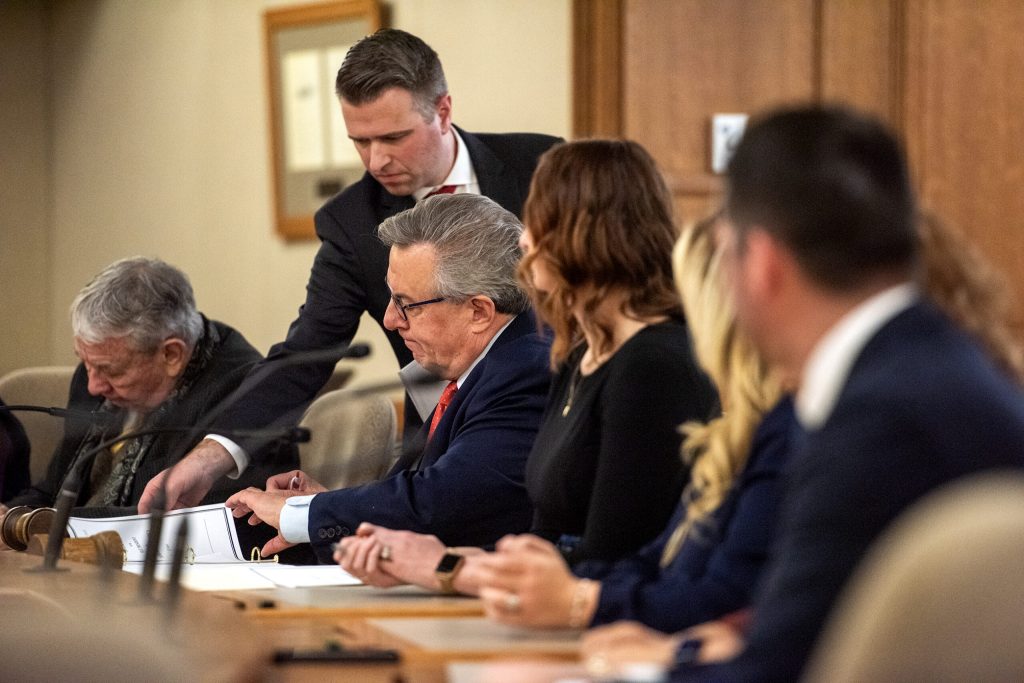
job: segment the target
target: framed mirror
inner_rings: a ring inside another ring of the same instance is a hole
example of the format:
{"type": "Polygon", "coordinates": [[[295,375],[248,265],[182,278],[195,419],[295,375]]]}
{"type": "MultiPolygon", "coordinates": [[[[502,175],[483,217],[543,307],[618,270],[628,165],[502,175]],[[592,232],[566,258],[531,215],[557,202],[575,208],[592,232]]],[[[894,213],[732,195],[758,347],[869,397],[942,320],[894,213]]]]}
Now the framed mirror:
{"type": "Polygon", "coordinates": [[[336,73],[353,42],[381,28],[381,11],[378,0],[338,0],[333,2],[272,9],[264,13],[264,24],[269,84],[271,149],[276,230],[286,240],[311,239],[315,238],[313,214],[329,198],[360,178],[365,170],[354,147],[348,138],[334,91],[336,73]]]}

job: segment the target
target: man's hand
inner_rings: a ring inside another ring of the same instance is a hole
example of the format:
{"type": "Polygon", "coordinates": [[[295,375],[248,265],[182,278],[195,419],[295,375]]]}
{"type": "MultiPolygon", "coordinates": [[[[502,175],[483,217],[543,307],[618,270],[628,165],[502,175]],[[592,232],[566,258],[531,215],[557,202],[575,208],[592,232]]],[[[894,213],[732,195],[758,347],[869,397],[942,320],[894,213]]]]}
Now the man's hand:
{"type": "Polygon", "coordinates": [[[267,479],[266,486],[266,491],[292,491],[305,495],[309,495],[326,492],[328,489],[305,473],[300,470],[294,470],[276,475],[274,475],[267,479]]]}
{"type": "Polygon", "coordinates": [[[285,491],[261,491],[253,486],[232,495],[225,503],[226,507],[232,510],[232,514],[236,519],[251,513],[248,523],[253,526],[263,523],[267,523],[276,529],[280,529],[280,514],[288,498],[298,495],[304,495],[304,492],[295,490],[285,491]]]}
{"type": "Polygon", "coordinates": [[[159,489],[163,485],[166,496],[165,511],[198,506],[219,478],[236,470],[235,461],[224,447],[216,441],[204,439],[188,454],[174,466],[163,471],[148,482],[139,501],[138,508],[141,515],[151,511],[159,489]]]}
{"type": "Polygon", "coordinates": [[[409,583],[433,590],[439,589],[434,570],[445,551],[445,547],[436,536],[393,530],[364,522],[358,527],[356,535],[342,539],[334,557],[344,570],[368,584],[379,587],[389,587],[405,583],[409,583]],[[381,559],[381,553],[386,546],[388,550],[388,560],[381,559]]]}

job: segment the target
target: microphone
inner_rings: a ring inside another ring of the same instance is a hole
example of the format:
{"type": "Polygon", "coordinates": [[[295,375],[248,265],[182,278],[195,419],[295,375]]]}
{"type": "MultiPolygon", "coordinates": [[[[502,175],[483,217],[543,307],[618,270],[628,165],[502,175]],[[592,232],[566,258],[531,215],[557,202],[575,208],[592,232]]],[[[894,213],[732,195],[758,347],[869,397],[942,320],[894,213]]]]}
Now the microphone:
{"type": "Polygon", "coordinates": [[[84,422],[104,428],[112,426],[118,418],[113,414],[103,411],[91,411],[66,408],[29,405],[1,405],[0,411],[13,412],[39,412],[69,420],[84,422]]]}

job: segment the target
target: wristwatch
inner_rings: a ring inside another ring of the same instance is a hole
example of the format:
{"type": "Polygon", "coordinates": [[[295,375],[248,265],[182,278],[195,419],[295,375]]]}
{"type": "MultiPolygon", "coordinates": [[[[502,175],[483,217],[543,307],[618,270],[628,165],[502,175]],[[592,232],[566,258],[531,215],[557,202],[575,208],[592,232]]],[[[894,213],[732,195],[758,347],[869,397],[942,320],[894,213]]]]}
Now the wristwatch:
{"type": "Polygon", "coordinates": [[[445,552],[435,569],[435,575],[440,584],[441,592],[445,594],[453,594],[457,592],[454,588],[453,583],[457,574],[463,565],[465,560],[464,556],[454,552],[452,548],[446,548],[445,552]]]}

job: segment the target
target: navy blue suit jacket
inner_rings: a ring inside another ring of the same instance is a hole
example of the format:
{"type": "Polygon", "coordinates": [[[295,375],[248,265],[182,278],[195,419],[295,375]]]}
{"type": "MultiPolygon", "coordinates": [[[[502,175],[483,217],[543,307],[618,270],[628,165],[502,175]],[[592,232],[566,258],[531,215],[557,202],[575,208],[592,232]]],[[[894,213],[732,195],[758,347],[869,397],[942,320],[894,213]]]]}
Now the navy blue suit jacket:
{"type": "Polygon", "coordinates": [[[807,433],[804,446],[793,455],[787,477],[778,537],[764,586],[754,604],[754,618],[745,652],[728,664],[677,671],[672,680],[796,681],[841,589],[873,541],[901,512],[928,492],[962,476],[996,468],[1020,468],[1024,463],[1024,397],[1017,386],[995,368],[978,346],[930,304],[920,302],[894,317],[868,342],[855,362],[831,415],[819,429],[807,433]]]}
{"type": "Polygon", "coordinates": [[[724,615],[749,605],[767,559],[770,544],[774,537],[781,494],[781,473],[788,458],[795,420],[792,402],[788,397],[766,414],[753,439],[747,463],[728,495],[696,532],[692,532],[668,566],[661,568],[662,552],[685,513],[682,503],[661,535],[632,556],[615,563],[590,561],[574,566],[574,574],[601,580],[599,600],[591,626],[622,620],[635,620],[665,632],[674,632],[724,615]]]}
{"type": "Polygon", "coordinates": [[[425,448],[403,457],[383,480],[315,495],[310,505],[308,530],[315,552],[325,562],[331,557],[330,544],[351,533],[364,521],[392,528],[437,535],[447,546],[492,544],[504,534],[525,532],[531,527],[532,511],[524,484],[525,463],[540,423],[550,380],[548,341],[538,333],[533,315],[525,312],[512,321],[461,385],[425,448]]]}
{"type": "MultiPolygon", "coordinates": [[[[412,196],[393,196],[368,174],[322,206],[315,215],[316,233],[321,242],[310,273],[306,299],[284,342],[272,346],[265,360],[248,377],[261,379],[260,386],[250,389],[248,379],[238,391],[250,391],[246,399],[221,416],[217,423],[226,428],[256,428],[271,424],[294,424],[331,375],[335,364],[329,361],[291,366],[277,370],[269,381],[259,368],[277,358],[292,353],[329,348],[352,340],[364,310],[383,327],[383,317],[391,296],[385,282],[389,253],[376,234],[381,221],[415,205],[412,196]]],[[[550,136],[531,134],[473,134],[459,130],[479,180],[481,193],[518,216],[521,210],[538,157],[560,139],[550,136]]],[[[413,358],[397,332],[384,330],[401,367],[413,358]]],[[[258,445],[249,440],[240,443],[252,454],[258,445]]],[[[408,404],[405,419],[418,418],[416,411],[408,404]]],[[[418,419],[406,433],[414,434],[418,419]]]]}

